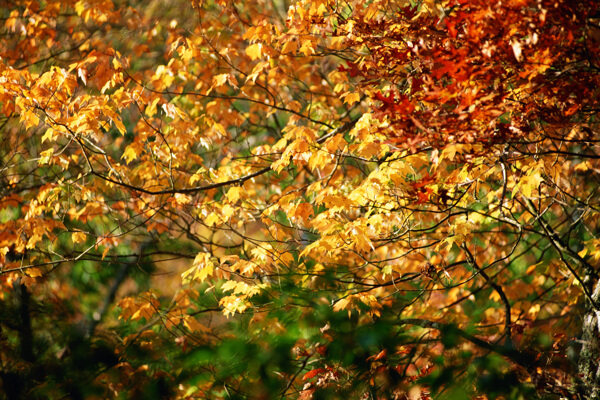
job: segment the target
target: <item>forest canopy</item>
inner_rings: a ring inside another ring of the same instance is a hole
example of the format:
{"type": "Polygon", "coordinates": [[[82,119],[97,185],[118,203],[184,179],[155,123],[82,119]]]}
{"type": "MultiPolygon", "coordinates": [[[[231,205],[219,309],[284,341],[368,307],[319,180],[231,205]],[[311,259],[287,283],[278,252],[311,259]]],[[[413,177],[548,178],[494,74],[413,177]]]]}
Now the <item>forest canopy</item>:
{"type": "Polygon", "coordinates": [[[271,399],[600,399],[600,125],[600,3],[594,0],[248,0],[4,0],[0,12],[0,389],[6,399],[86,398],[271,399]]]}

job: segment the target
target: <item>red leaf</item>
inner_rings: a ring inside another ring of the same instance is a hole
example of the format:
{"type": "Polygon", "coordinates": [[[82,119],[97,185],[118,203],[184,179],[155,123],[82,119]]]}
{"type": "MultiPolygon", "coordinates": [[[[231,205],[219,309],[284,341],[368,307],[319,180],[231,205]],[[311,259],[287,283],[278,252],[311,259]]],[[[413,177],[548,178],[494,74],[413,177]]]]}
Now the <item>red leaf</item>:
{"type": "Polygon", "coordinates": [[[448,30],[450,37],[455,38],[456,38],[457,34],[457,30],[455,26],[456,22],[457,21],[446,20],[446,26],[448,30]]]}
{"type": "Polygon", "coordinates": [[[417,192],[417,195],[418,199],[416,203],[417,204],[422,204],[426,203],[429,199],[429,190],[424,192],[422,191],[417,192]]]}
{"type": "Polygon", "coordinates": [[[321,345],[317,347],[316,350],[320,355],[324,356],[326,354],[327,350],[327,346],[321,345]]]}
{"type": "Polygon", "coordinates": [[[386,357],[387,353],[387,349],[385,349],[381,351],[376,355],[372,356],[367,359],[368,360],[378,361],[386,357]]]}
{"type": "Polygon", "coordinates": [[[349,72],[350,77],[355,77],[359,75],[361,73],[356,64],[353,63],[348,61],[347,63],[348,67],[348,69],[341,65],[337,67],[340,72],[349,72]]]}
{"type": "Polygon", "coordinates": [[[303,381],[306,380],[310,379],[321,373],[325,372],[325,369],[323,368],[316,368],[306,373],[302,378],[303,381]]]}
{"type": "Polygon", "coordinates": [[[380,101],[384,103],[384,108],[393,104],[394,104],[394,93],[392,90],[389,95],[387,97],[385,96],[380,92],[375,93],[375,98],[380,101]]]}

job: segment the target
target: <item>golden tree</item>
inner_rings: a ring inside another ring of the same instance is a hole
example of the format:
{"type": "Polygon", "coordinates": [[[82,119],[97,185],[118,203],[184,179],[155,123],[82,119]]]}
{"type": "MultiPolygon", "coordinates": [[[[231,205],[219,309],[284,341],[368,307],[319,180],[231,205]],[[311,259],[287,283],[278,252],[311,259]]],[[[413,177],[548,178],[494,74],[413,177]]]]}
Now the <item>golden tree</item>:
{"type": "Polygon", "coordinates": [[[373,0],[368,2],[321,0],[230,2],[224,1],[15,0],[3,2],[0,53],[0,184],[1,380],[7,398],[431,398],[600,398],[599,168],[600,6],[596,1],[373,0]]]}

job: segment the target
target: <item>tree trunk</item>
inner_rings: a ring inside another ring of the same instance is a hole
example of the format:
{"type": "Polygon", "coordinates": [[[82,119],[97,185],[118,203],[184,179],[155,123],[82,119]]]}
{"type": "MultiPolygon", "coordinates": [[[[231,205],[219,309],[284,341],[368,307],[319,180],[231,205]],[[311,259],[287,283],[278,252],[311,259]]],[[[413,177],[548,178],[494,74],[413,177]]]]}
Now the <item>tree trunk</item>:
{"type": "Polygon", "coordinates": [[[583,318],[582,333],[582,345],[579,362],[579,374],[581,381],[581,386],[579,392],[584,395],[582,398],[589,400],[600,400],[600,312],[597,305],[600,303],[600,280],[595,285],[593,292],[592,299],[596,306],[595,306],[588,301],[586,313],[583,318]]]}

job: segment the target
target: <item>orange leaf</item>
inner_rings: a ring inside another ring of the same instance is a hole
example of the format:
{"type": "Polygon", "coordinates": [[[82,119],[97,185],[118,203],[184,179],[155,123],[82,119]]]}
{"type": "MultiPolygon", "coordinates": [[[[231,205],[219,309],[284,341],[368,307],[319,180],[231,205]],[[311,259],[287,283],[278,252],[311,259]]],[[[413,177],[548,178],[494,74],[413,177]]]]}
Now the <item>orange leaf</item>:
{"type": "Polygon", "coordinates": [[[325,369],[323,368],[316,368],[306,373],[302,378],[303,381],[306,380],[310,379],[321,373],[325,372],[325,369]]]}

